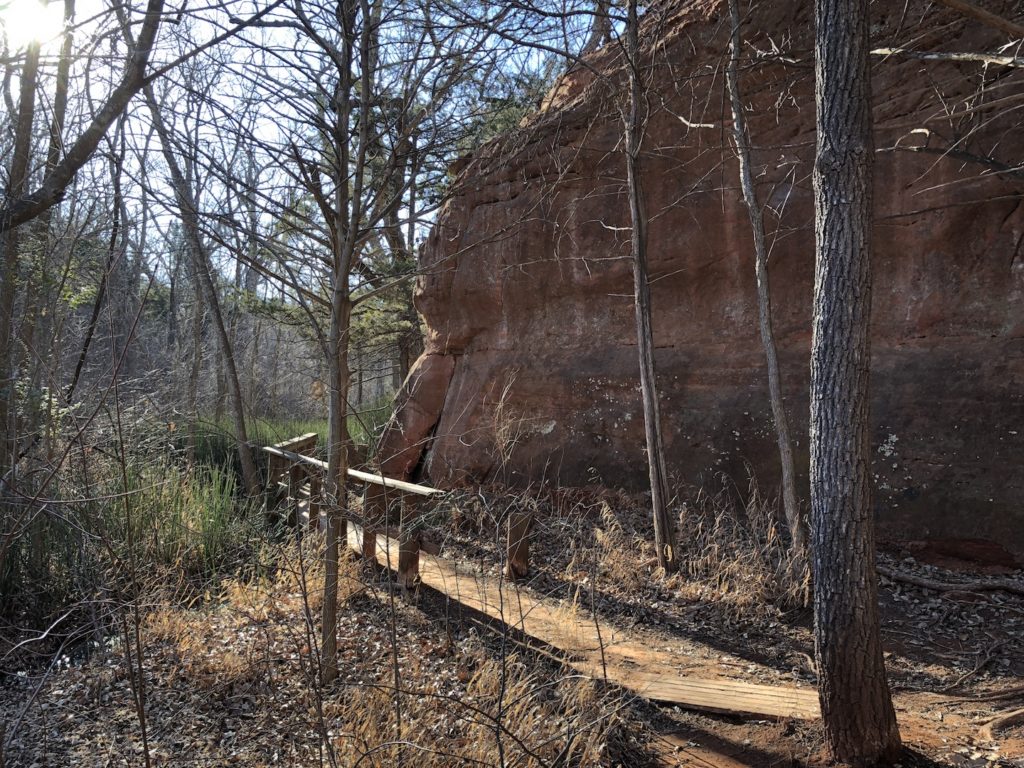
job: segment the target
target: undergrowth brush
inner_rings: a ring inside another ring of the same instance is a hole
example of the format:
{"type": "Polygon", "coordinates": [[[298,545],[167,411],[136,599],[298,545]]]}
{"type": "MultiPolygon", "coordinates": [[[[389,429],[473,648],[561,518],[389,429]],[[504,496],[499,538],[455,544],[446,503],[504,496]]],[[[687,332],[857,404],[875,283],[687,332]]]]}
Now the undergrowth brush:
{"type": "Polygon", "coordinates": [[[39,686],[38,706],[26,708],[10,745],[8,765],[28,765],[40,758],[77,765],[97,764],[96,756],[139,756],[142,718],[147,725],[149,753],[159,765],[184,755],[213,764],[375,766],[415,765],[430,768],[456,765],[581,766],[648,765],[644,730],[625,696],[549,661],[509,650],[512,644],[457,622],[440,621],[391,596],[386,585],[354,557],[341,558],[339,582],[339,680],[324,686],[319,677],[319,605],[324,582],[322,536],[315,534],[278,544],[273,557],[274,568],[256,577],[225,579],[191,608],[170,594],[150,593],[135,645],[129,632],[113,639],[89,662],[74,666],[39,686]],[[46,740],[37,737],[49,727],[49,712],[72,701],[76,715],[46,740]],[[145,707],[141,718],[134,694],[140,679],[146,679],[145,707]]]}
{"type": "Polygon", "coordinates": [[[756,612],[771,607],[787,610],[803,606],[808,595],[809,577],[806,569],[799,561],[784,533],[777,503],[764,497],[755,481],[751,480],[744,504],[725,491],[712,494],[700,490],[691,503],[684,505],[679,514],[679,538],[677,543],[681,550],[684,580],[680,586],[683,593],[698,598],[712,596],[726,599],[743,612],[756,612]]]}
{"type": "Polygon", "coordinates": [[[808,587],[806,569],[796,561],[775,501],[764,497],[753,478],[742,496],[733,489],[710,493],[699,489],[689,494],[678,493],[676,505],[678,573],[666,575],[657,567],[649,506],[646,497],[600,487],[564,488],[527,491],[498,487],[472,492],[455,492],[424,514],[454,551],[472,560],[489,558],[499,562],[503,555],[505,522],[512,511],[533,512],[532,546],[534,567],[570,587],[595,582],[604,590],[622,594],[642,595],[666,591],[682,599],[714,602],[737,615],[785,612],[803,606],[808,587]]]}
{"type": "Polygon", "coordinates": [[[162,591],[173,590],[186,600],[202,594],[221,577],[256,574],[263,566],[268,535],[260,499],[247,499],[239,493],[237,477],[232,468],[213,465],[185,466],[163,454],[124,457],[93,444],[70,454],[66,463],[45,483],[22,483],[20,496],[7,499],[0,511],[8,531],[0,564],[0,613],[12,630],[0,633],[0,646],[22,635],[48,630],[47,641],[25,649],[43,655],[57,643],[74,643],[74,637],[104,634],[114,603],[129,601],[158,585],[162,591]]]}

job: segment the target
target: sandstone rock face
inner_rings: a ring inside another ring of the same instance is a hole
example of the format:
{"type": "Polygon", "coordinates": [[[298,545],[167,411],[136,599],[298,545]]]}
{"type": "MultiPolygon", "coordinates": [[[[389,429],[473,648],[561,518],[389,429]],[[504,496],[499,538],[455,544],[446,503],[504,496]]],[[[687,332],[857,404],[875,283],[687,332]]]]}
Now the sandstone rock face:
{"type": "MultiPolygon", "coordinates": [[[[390,429],[383,448],[405,471],[440,485],[491,479],[522,483],[604,483],[642,490],[646,477],[628,246],[629,222],[619,116],[621,65],[613,49],[590,59],[602,77],[580,69],[564,78],[539,114],[518,133],[481,149],[458,175],[456,194],[443,211],[424,250],[416,303],[428,326],[427,350],[402,395],[401,429],[390,429]]],[[[876,181],[872,387],[874,501],[882,535],[897,538],[966,537],[996,540],[1018,553],[1024,551],[1024,223],[1021,108],[1022,70],[890,56],[875,61],[876,181]]],[[[757,318],[752,239],[738,186],[722,72],[728,33],[726,4],[697,1],[646,23],[652,92],[644,154],[658,374],[669,467],[682,493],[726,482],[743,490],[752,471],[763,490],[775,490],[778,467],[757,318]]],[[[765,205],[775,326],[805,499],[813,252],[814,100],[810,3],[759,3],[746,23],[741,86],[748,109],[759,198],[765,205]]],[[[999,33],[929,3],[876,3],[875,45],[938,51],[993,51],[1006,41],[999,33]]],[[[987,2],[986,8],[1013,17],[1015,2],[987,2]]]]}

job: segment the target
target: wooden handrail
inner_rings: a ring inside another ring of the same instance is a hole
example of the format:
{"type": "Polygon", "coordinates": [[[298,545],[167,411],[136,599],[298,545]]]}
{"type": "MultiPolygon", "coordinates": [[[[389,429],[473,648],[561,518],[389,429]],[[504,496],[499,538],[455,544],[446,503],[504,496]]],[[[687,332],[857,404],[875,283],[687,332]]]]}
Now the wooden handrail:
{"type": "Polygon", "coordinates": [[[288,450],[309,444],[315,445],[317,441],[318,437],[317,433],[308,433],[279,442],[269,447],[284,450],[288,450]]]}
{"type": "MultiPolygon", "coordinates": [[[[415,495],[426,496],[431,496],[443,493],[443,490],[386,477],[382,475],[365,472],[349,468],[347,473],[350,478],[366,483],[373,484],[415,495]]],[[[283,444],[265,447],[261,449],[271,455],[287,459],[295,463],[303,464],[323,470],[328,468],[327,462],[278,447],[283,444]]],[[[286,441],[287,444],[295,441],[286,441]]]]}

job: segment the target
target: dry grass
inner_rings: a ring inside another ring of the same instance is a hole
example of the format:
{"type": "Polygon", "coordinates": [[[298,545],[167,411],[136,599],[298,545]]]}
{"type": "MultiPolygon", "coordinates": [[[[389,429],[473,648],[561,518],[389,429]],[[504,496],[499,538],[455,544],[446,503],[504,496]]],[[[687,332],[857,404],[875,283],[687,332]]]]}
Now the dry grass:
{"type": "MultiPolygon", "coordinates": [[[[677,537],[680,571],[668,578],[658,569],[652,539],[649,511],[643,499],[605,490],[570,489],[550,493],[539,505],[534,498],[503,497],[503,504],[539,507],[542,511],[533,539],[539,545],[536,563],[552,567],[563,580],[578,584],[593,579],[621,594],[645,594],[655,586],[682,599],[717,602],[733,614],[753,616],[802,606],[807,590],[807,571],[794,560],[775,503],[764,498],[752,480],[743,504],[724,491],[714,495],[699,491],[679,506],[677,537]]],[[[494,523],[480,525],[487,517],[478,510],[467,527],[467,513],[460,510],[460,524],[469,531],[490,530],[494,523]]]]}
{"type": "MultiPolygon", "coordinates": [[[[457,625],[433,623],[427,614],[391,597],[382,584],[363,578],[359,561],[341,560],[340,679],[328,688],[318,684],[319,600],[323,582],[320,538],[307,536],[302,545],[282,546],[273,576],[249,582],[230,581],[192,609],[156,601],[141,623],[149,751],[156,765],[179,765],[185,759],[211,764],[266,765],[413,766],[492,765],[522,766],[639,764],[624,751],[640,754],[635,737],[639,730],[624,699],[575,674],[536,659],[504,652],[500,638],[482,637],[457,625]]],[[[11,739],[5,765],[142,765],[141,731],[133,699],[134,682],[122,644],[114,638],[90,659],[44,678],[38,695],[11,739]]],[[[19,711],[37,682],[30,674],[21,686],[0,692],[0,710],[19,711]]]]}
{"type": "Polygon", "coordinates": [[[393,688],[381,685],[358,688],[343,699],[330,702],[325,711],[341,727],[333,742],[341,765],[394,766],[403,763],[427,768],[475,764],[529,766],[565,765],[592,766],[609,765],[609,743],[622,740],[621,701],[600,692],[591,680],[568,675],[546,680],[528,663],[513,654],[502,659],[486,658],[467,681],[463,690],[454,695],[422,689],[402,698],[403,727],[399,730],[394,723],[395,701],[393,688]]]}
{"type": "Polygon", "coordinates": [[[715,495],[698,492],[692,504],[684,505],[679,517],[679,530],[685,532],[678,541],[685,578],[679,585],[683,594],[697,598],[725,600],[742,613],[758,612],[770,607],[789,609],[803,605],[808,591],[808,574],[796,560],[787,540],[780,534],[781,526],[777,505],[763,498],[755,481],[751,480],[746,504],[741,506],[723,492],[715,495]]]}

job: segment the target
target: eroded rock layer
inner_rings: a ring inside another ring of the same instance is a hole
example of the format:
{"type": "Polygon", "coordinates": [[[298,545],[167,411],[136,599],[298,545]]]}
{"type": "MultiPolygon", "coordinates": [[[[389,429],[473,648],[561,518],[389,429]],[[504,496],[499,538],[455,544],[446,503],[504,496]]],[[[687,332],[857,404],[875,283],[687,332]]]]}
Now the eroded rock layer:
{"type": "MultiPolygon", "coordinates": [[[[629,223],[619,111],[621,63],[613,46],[589,59],[599,76],[582,67],[564,78],[538,114],[516,134],[484,147],[459,172],[456,189],[423,251],[417,305],[428,326],[427,346],[401,397],[402,409],[383,446],[394,470],[442,485],[470,479],[581,484],[597,481],[640,489],[646,478],[628,245],[629,223]]],[[[1021,69],[932,61],[894,55],[875,58],[876,179],[872,391],[874,498],[883,535],[915,538],[968,536],[999,541],[1019,553],[1024,549],[1024,192],[1021,69]]],[[[742,489],[751,470],[764,490],[776,487],[778,470],[760,337],[750,224],[739,193],[723,77],[729,27],[724,3],[694,1],[645,21],[651,108],[643,157],[650,240],[658,374],[669,466],[681,488],[734,483],[742,489]]],[[[814,97],[810,3],[759,3],[745,23],[741,82],[754,147],[754,171],[772,248],[770,270],[775,326],[805,496],[811,298],[813,287],[813,207],[814,97]]],[[[933,4],[875,3],[874,45],[927,51],[996,51],[1006,35],[933,4]]],[[[988,2],[986,8],[1013,18],[1015,2],[988,2]]]]}

